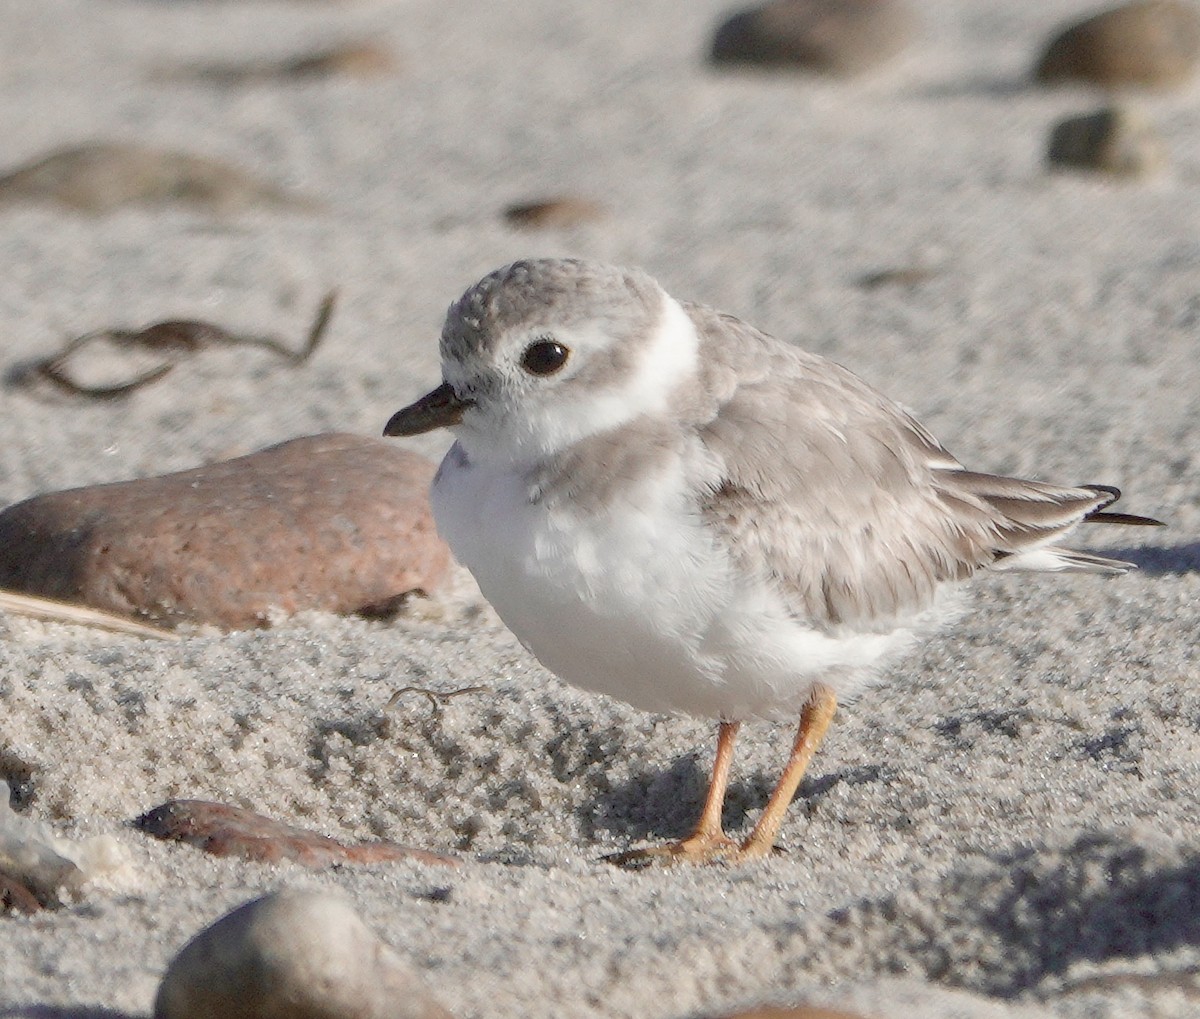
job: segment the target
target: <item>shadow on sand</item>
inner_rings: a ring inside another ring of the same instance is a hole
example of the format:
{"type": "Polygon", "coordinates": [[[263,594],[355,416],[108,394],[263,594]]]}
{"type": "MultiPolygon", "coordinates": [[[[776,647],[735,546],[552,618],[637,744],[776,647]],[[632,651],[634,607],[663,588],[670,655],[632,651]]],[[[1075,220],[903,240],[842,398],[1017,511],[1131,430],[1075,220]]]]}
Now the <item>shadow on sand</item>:
{"type": "Polygon", "coordinates": [[[1143,572],[1151,576],[1175,576],[1200,571],[1200,541],[1174,545],[1125,547],[1114,547],[1092,550],[1100,555],[1133,563],[1143,572]]]}
{"type": "MultiPolygon", "coordinates": [[[[643,841],[660,842],[680,839],[689,835],[700,814],[708,784],[709,774],[696,757],[690,755],[678,760],[667,770],[642,772],[594,797],[581,809],[593,832],[605,831],[635,842],[643,841]]],[[[764,773],[730,781],[723,816],[724,827],[730,832],[746,831],[768,801],[777,775],[764,773]]],[[[798,812],[812,809],[839,785],[860,785],[889,780],[892,774],[884,767],[871,765],[854,767],[806,777],[798,790],[791,809],[798,812]]]]}
{"type": "MultiPolygon", "coordinates": [[[[999,942],[1009,944],[1008,964],[984,981],[983,991],[1003,997],[1014,997],[1048,978],[1063,975],[1077,962],[1101,963],[1114,958],[1144,959],[1200,944],[1200,858],[1192,858],[1173,866],[1155,867],[1145,849],[1110,834],[1081,835],[1060,865],[1048,868],[1041,865],[1036,853],[1017,854],[1008,861],[1011,869],[1002,895],[993,898],[981,919],[999,942]],[[1103,889],[1096,888],[1096,873],[1106,875],[1103,889]]],[[[1189,974],[1186,989],[1192,998],[1200,998],[1194,972],[1189,974]]]]}

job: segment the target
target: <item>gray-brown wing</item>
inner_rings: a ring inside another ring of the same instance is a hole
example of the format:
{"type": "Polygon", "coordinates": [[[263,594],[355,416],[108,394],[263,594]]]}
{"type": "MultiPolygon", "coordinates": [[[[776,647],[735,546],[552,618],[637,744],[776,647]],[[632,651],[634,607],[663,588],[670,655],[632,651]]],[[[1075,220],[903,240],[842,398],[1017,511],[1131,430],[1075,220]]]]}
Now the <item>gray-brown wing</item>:
{"type": "MultiPolygon", "coordinates": [[[[721,466],[721,480],[703,498],[701,510],[743,568],[763,575],[776,584],[792,612],[818,626],[886,627],[892,620],[930,606],[940,582],[961,579],[1000,560],[1031,553],[1115,497],[1110,491],[1061,487],[967,472],[915,419],[842,367],[768,337],[738,320],[700,307],[688,306],[704,342],[706,407],[697,407],[696,421],[703,443],[721,466]]],[[[1073,561],[1066,549],[1054,552],[1062,561],[1041,568],[1116,568],[1119,564],[1073,561]]]]}

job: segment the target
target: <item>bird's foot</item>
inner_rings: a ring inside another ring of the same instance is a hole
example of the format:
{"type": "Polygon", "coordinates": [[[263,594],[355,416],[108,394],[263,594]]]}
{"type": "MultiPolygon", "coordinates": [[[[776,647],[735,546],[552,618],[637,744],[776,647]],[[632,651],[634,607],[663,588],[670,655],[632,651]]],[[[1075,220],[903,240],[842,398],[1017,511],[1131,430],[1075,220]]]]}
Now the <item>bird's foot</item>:
{"type": "Polygon", "coordinates": [[[605,861],[626,869],[637,870],[655,867],[670,867],[682,864],[707,864],[717,862],[737,862],[742,854],[743,846],[722,834],[712,835],[694,835],[684,840],[663,845],[630,850],[602,857],[605,861]]]}
{"type": "Polygon", "coordinates": [[[636,870],[681,865],[722,863],[729,865],[739,865],[787,853],[783,848],[752,836],[740,843],[722,834],[718,836],[701,837],[693,836],[679,842],[630,850],[601,857],[605,861],[628,870],[636,870]]]}

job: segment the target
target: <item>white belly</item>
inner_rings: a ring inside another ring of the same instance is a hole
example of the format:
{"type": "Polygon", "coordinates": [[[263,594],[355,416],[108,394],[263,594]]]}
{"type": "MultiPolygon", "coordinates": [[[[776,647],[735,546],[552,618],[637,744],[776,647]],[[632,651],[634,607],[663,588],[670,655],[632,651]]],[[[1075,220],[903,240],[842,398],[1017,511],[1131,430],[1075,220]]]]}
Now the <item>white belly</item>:
{"type": "Polygon", "coordinates": [[[900,635],[828,637],[789,618],[765,583],[734,574],[730,561],[691,511],[680,486],[657,476],[653,489],[591,518],[529,502],[526,487],[515,474],[476,465],[462,467],[452,451],[433,485],[432,502],[438,529],[508,627],[549,670],[573,685],[614,696],[640,708],[735,720],[748,717],[793,717],[817,679],[850,694],[847,683],[893,646],[900,635]]]}

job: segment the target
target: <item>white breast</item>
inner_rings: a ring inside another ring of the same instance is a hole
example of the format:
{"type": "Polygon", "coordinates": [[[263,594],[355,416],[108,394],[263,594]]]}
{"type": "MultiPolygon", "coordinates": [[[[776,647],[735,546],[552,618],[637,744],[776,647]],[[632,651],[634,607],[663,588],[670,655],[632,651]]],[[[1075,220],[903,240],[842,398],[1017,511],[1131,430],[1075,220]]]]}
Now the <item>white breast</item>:
{"type": "Polygon", "coordinates": [[[765,581],[739,576],[690,508],[682,476],[655,475],[653,483],[600,516],[583,517],[570,510],[529,503],[527,487],[513,471],[466,463],[459,452],[452,448],[436,478],[431,497],[438,529],[509,628],[549,670],[573,685],[614,696],[642,709],[730,719],[794,714],[817,678],[841,688],[895,643],[895,636],[836,638],[820,634],[788,617],[765,581]]]}
{"type": "Polygon", "coordinates": [[[654,507],[623,505],[602,519],[583,520],[571,512],[529,503],[527,487],[515,473],[479,466],[460,466],[450,453],[435,483],[432,498],[437,527],[510,629],[551,671],[572,684],[611,695],[648,710],[693,711],[705,688],[720,684],[720,671],[699,652],[704,626],[726,581],[725,568],[698,526],[661,503],[654,507]],[[679,563],[687,563],[688,581],[681,584],[679,563]]]}

